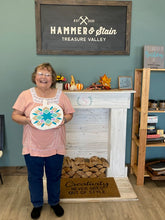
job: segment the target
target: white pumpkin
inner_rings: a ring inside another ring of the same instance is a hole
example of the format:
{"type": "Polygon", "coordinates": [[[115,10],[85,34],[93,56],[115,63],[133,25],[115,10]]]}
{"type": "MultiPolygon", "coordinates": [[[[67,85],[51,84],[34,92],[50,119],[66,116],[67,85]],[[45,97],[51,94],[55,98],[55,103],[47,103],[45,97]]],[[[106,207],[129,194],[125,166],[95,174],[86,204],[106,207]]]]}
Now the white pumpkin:
{"type": "Polygon", "coordinates": [[[76,90],[77,90],[77,88],[75,84],[74,84],[70,86],[69,90],[73,91],[76,90]]]}

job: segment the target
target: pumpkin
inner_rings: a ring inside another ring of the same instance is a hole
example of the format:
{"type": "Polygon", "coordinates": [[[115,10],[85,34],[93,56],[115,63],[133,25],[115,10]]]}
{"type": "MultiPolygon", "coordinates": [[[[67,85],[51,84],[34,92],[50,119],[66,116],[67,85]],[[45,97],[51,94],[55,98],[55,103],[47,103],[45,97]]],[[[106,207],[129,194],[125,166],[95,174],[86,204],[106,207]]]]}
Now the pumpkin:
{"type": "Polygon", "coordinates": [[[74,84],[70,86],[69,89],[70,90],[75,91],[73,90],[78,90],[76,88],[76,84],[74,84]]]}
{"type": "Polygon", "coordinates": [[[69,90],[69,89],[71,85],[70,83],[65,83],[64,88],[66,89],[64,90],[69,90]]]}
{"type": "Polygon", "coordinates": [[[83,84],[81,83],[77,83],[76,86],[77,90],[82,90],[83,88],[83,84]]]}

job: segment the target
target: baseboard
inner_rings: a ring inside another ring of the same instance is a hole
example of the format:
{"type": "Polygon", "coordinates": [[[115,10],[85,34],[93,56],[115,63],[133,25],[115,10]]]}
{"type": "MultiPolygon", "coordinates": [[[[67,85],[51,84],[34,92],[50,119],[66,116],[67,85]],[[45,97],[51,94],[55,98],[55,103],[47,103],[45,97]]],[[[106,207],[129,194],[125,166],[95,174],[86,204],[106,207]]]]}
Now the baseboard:
{"type": "Polygon", "coordinates": [[[17,166],[15,167],[0,167],[0,173],[4,176],[12,176],[23,175],[27,175],[27,170],[26,166],[17,166]]]}

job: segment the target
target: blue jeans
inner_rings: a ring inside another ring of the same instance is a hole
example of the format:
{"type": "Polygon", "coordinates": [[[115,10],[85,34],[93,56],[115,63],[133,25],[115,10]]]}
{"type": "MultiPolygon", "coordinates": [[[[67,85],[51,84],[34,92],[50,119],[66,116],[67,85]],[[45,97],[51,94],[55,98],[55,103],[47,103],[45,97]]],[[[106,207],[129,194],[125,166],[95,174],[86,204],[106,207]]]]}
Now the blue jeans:
{"type": "Polygon", "coordinates": [[[48,202],[51,206],[54,205],[58,204],[60,199],[60,185],[61,175],[63,160],[64,156],[62,155],[57,154],[49,157],[42,157],[30,156],[30,154],[26,155],[24,155],[27,168],[28,172],[29,189],[30,191],[31,201],[34,207],[39,207],[43,205],[43,184],[44,166],[47,179],[47,184],[48,202]]]}

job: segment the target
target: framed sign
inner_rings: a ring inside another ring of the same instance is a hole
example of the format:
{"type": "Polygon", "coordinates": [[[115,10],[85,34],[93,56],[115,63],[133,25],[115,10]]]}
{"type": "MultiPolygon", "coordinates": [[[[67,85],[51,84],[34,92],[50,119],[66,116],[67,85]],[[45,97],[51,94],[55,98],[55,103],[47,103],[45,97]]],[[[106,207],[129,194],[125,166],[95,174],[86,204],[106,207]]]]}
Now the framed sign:
{"type": "Polygon", "coordinates": [[[145,45],[144,48],[144,68],[159,69],[164,69],[164,46],[149,45],[145,45]]]}
{"type": "Polygon", "coordinates": [[[119,89],[124,89],[129,90],[127,89],[132,89],[132,77],[126,76],[119,76],[118,79],[118,85],[119,89]]]}
{"type": "Polygon", "coordinates": [[[111,54],[115,55],[128,55],[130,52],[130,43],[131,19],[132,1],[114,1],[94,0],[96,1],[88,0],[75,0],[77,1],[69,0],[35,0],[36,31],[37,54],[53,54],[90,55],[107,55],[111,54]]]}

